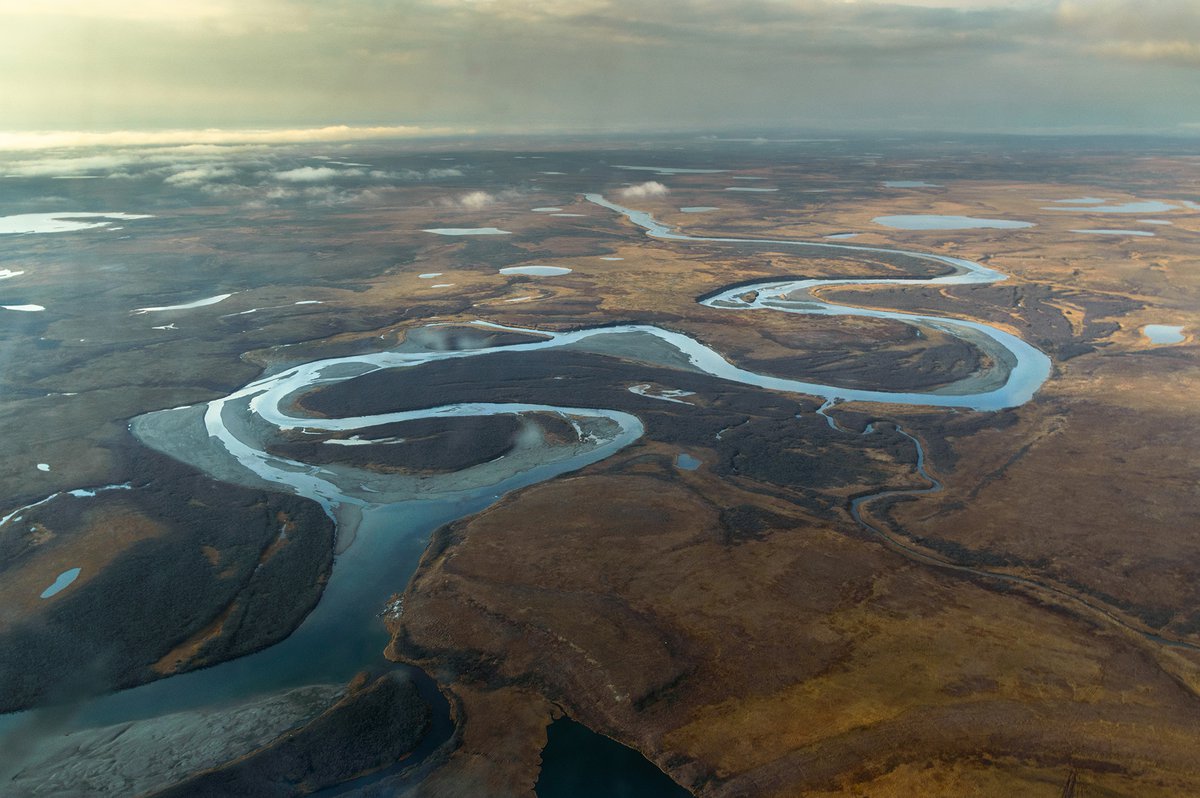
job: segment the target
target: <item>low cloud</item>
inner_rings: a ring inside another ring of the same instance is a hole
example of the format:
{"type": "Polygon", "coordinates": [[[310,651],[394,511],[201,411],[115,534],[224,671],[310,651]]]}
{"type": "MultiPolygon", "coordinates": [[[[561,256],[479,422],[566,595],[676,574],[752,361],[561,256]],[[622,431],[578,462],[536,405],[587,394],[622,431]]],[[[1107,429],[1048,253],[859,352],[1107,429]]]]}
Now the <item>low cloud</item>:
{"type": "Polygon", "coordinates": [[[8,163],[0,166],[0,171],[10,176],[31,177],[52,177],[105,172],[126,166],[131,161],[128,157],[118,154],[98,154],[79,157],[35,159],[8,163]]]}
{"type": "Polygon", "coordinates": [[[242,203],[247,208],[262,208],[271,207],[284,203],[300,203],[312,207],[332,207],[346,205],[369,205],[380,201],[385,196],[380,192],[372,189],[358,190],[345,190],[330,186],[311,186],[296,188],[278,186],[256,194],[242,203]]]}
{"type": "Polygon", "coordinates": [[[167,184],[181,186],[195,186],[215,181],[227,180],[237,175],[237,170],[227,167],[217,167],[201,166],[173,173],[163,180],[167,184]]]}
{"type": "Polygon", "coordinates": [[[343,176],[358,176],[363,173],[359,170],[340,170],[328,167],[300,167],[289,170],[274,172],[272,176],[278,181],[297,183],[307,183],[322,182],[343,176]]]}
{"type": "Polygon", "coordinates": [[[498,201],[496,196],[490,193],[483,191],[475,191],[458,197],[455,203],[460,207],[470,210],[475,210],[484,208],[494,204],[498,201]]]}
{"type": "Polygon", "coordinates": [[[424,171],[408,169],[397,172],[384,173],[372,172],[372,177],[385,177],[404,180],[420,181],[460,177],[464,176],[464,172],[456,168],[432,168],[424,171]]]}
{"type": "MultiPolygon", "coordinates": [[[[192,145],[173,147],[145,147],[119,148],[102,152],[70,151],[26,157],[0,155],[0,174],[25,178],[87,176],[114,178],[132,178],[156,176],[164,179],[196,169],[207,168],[228,168],[228,163],[236,161],[240,167],[247,169],[269,168],[268,148],[260,145],[239,146],[192,145]]],[[[178,179],[181,184],[204,176],[198,173],[178,179]]]]}
{"type": "Polygon", "coordinates": [[[669,193],[669,188],[657,181],[648,181],[646,182],[629,186],[621,189],[617,192],[620,197],[627,199],[642,199],[665,196],[669,193]]]}
{"type": "Polygon", "coordinates": [[[465,176],[461,170],[453,168],[432,168],[427,170],[402,169],[397,171],[379,170],[372,170],[366,173],[369,178],[381,180],[396,180],[416,182],[465,176]]]}
{"type": "Polygon", "coordinates": [[[491,207],[501,203],[515,200],[526,197],[526,193],[518,189],[511,188],[493,192],[478,190],[452,197],[444,197],[435,201],[437,205],[446,208],[473,211],[491,207]]]}

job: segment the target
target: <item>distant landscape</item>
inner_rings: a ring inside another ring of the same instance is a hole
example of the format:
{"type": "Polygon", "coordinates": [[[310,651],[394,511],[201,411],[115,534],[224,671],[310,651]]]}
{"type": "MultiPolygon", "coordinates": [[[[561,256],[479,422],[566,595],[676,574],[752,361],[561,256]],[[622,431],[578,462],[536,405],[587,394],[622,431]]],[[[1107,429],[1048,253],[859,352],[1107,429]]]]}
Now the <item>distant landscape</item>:
{"type": "Polygon", "coordinates": [[[6,795],[275,795],[579,795],[593,761],[632,795],[1200,795],[1200,538],[1200,463],[1193,409],[1200,375],[1200,186],[1193,145],[1169,139],[839,135],[812,141],[764,134],[747,140],[687,135],[133,147],[6,154],[0,193],[3,448],[0,544],[0,771],[6,795]]]}

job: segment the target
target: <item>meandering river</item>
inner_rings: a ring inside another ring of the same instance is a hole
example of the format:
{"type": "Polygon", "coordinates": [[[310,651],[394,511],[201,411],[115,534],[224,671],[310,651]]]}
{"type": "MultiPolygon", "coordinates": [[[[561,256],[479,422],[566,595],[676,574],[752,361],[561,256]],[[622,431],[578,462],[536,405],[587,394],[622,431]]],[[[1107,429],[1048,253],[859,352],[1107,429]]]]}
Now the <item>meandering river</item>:
{"type": "MultiPolygon", "coordinates": [[[[822,300],[817,293],[828,287],[896,285],[910,286],[986,284],[1006,280],[1006,275],[965,259],[929,253],[821,242],[689,236],[657,221],[650,214],[620,206],[595,193],[586,199],[623,216],[653,237],[667,241],[786,248],[799,254],[883,255],[951,267],[949,272],[935,277],[772,281],[729,289],[702,301],[716,311],[760,311],[883,318],[941,331],[966,340],[990,356],[987,370],[931,392],[896,392],[886,388],[856,389],[762,374],[737,367],[714,349],[682,333],[636,324],[557,333],[523,329],[533,340],[505,346],[445,351],[410,343],[391,351],[319,360],[267,375],[225,397],[201,405],[151,413],[130,425],[143,442],[221,479],[254,487],[289,491],[317,500],[339,523],[339,552],[330,580],[316,608],[289,638],[254,655],[94,699],[82,707],[72,727],[98,725],[196,707],[249,700],[264,693],[303,684],[344,682],[364,666],[381,665],[386,635],[377,615],[390,595],[406,588],[433,528],[481,510],[509,492],[600,461],[637,440],[644,430],[636,415],[602,408],[495,402],[457,403],[428,409],[343,418],[300,415],[294,400],[315,388],[383,369],[404,369],[444,360],[556,349],[609,353],[655,365],[689,369],[758,388],[823,397],[823,414],[837,401],[851,401],[988,411],[1017,406],[1029,400],[1051,373],[1047,356],[1012,333],[975,321],[843,305],[822,300]],[[347,465],[315,465],[269,453],[267,445],[289,430],[319,433],[356,431],[404,421],[497,414],[555,414],[571,422],[579,439],[568,443],[533,442],[497,460],[449,474],[420,476],[381,474],[347,465]]],[[[32,712],[0,719],[0,730],[17,725],[32,712]]],[[[447,736],[445,717],[429,748],[447,736]]],[[[923,450],[918,444],[920,474],[926,475],[923,450]]],[[[478,321],[477,326],[516,330],[478,321]]],[[[858,519],[862,499],[851,510],[858,519]]]]}

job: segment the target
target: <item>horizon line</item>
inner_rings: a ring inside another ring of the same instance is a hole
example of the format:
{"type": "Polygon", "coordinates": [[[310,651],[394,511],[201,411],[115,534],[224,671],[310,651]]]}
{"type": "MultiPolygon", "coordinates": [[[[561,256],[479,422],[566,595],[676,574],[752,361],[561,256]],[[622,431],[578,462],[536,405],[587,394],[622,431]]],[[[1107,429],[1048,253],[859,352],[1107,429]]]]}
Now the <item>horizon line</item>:
{"type": "Polygon", "coordinates": [[[830,141],[829,136],[953,136],[1133,138],[1200,138],[1200,123],[1187,123],[1167,129],[1125,129],[1102,126],[1070,128],[972,129],[856,127],[805,128],[766,124],[752,127],[616,126],[604,129],[563,127],[495,128],[407,125],[332,125],[226,128],[130,128],[99,130],[42,129],[38,130],[0,130],[0,152],[12,152],[95,147],[269,145],[434,139],[445,140],[554,136],[611,137],[637,135],[685,135],[720,140],[722,133],[750,143],[797,143],[830,141]],[[768,136],[786,132],[792,136],[821,135],[825,139],[773,139],[768,136]]]}

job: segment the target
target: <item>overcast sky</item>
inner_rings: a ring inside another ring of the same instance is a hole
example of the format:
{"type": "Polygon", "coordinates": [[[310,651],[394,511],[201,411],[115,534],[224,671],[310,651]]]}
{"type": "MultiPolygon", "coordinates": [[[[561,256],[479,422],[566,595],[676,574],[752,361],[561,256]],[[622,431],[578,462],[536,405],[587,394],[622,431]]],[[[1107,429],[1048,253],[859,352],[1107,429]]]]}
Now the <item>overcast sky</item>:
{"type": "Polygon", "coordinates": [[[475,130],[483,132],[775,128],[816,129],[1200,133],[1200,0],[912,0],[903,3],[862,0],[153,0],[0,0],[0,128],[9,131],[300,128],[349,125],[403,133],[475,130]]]}

